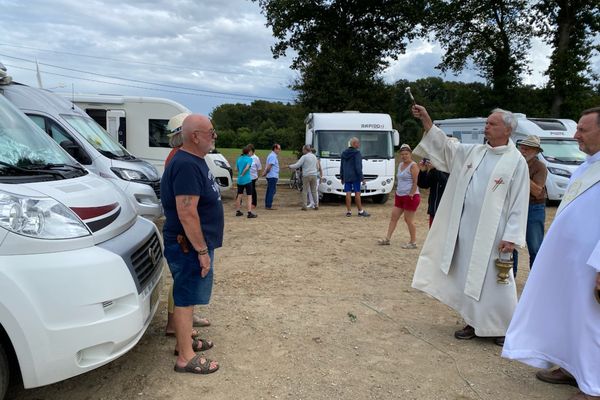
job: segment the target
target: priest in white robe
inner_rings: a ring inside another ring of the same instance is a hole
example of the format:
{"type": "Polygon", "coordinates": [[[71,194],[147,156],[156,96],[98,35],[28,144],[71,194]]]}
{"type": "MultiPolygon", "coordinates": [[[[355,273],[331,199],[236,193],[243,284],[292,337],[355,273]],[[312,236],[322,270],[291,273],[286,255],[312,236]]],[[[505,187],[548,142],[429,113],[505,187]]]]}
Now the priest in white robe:
{"type": "Polygon", "coordinates": [[[459,312],[468,326],[455,332],[456,339],[471,339],[478,336],[493,337],[496,344],[501,345],[517,303],[517,296],[514,278],[510,273],[507,284],[498,283],[495,262],[501,252],[510,257],[515,245],[524,247],[529,196],[529,178],[527,163],[510,139],[517,122],[513,114],[500,109],[494,110],[487,120],[485,128],[486,144],[462,144],[452,141],[438,128],[434,126],[425,108],[415,104],[412,111],[415,117],[422,120],[426,132],[414,153],[428,158],[438,170],[451,173],[434,220],[418,260],[412,286],[427,293],[459,312]]]}
{"type": "Polygon", "coordinates": [[[548,368],[554,365],[560,367],[538,371],[536,375],[539,379],[550,383],[579,385],[580,391],[569,400],[600,399],[600,297],[597,293],[600,289],[600,107],[584,111],[578,123],[575,138],[579,143],[579,148],[588,155],[587,159],[573,174],[564,197],[537,256],[507,334],[502,356],[520,361],[538,368],[548,368]]]}

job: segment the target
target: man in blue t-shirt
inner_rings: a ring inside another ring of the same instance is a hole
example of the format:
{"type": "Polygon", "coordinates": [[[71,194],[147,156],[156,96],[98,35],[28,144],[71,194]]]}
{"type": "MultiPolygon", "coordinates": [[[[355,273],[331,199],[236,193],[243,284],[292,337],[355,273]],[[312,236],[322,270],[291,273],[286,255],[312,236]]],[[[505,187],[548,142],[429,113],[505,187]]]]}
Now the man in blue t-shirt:
{"type": "Polygon", "coordinates": [[[272,204],[276,191],[276,187],[279,176],[279,170],[278,155],[281,150],[281,146],[278,144],[274,144],[272,148],[272,152],[268,156],[266,162],[266,166],[263,175],[267,181],[267,190],[265,196],[265,208],[268,210],[273,210],[272,204]]]}
{"type": "Polygon", "coordinates": [[[241,207],[242,196],[245,192],[247,196],[247,218],[257,218],[256,214],[252,212],[252,179],[250,174],[250,170],[254,160],[249,155],[251,148],[247,145],[243,150],[241,156],[237,159],[236,164],[238,173],[237,184],[236,209],[236,216],[244,216],[240,209],[241,207]]]}
{"type": "Polygon", "coordinates": [[[224,214],[219,189],[204,159],[213,148],[217,136],[210,120],[205,116],[192,114],[183,120],[182,129],[183,145],[166,167],[161,180],[161,197],[166,219],[163,230],[165,253],[173,279],[174,312],[175,332],[177,342],[175,352],[178,356],[174,369],[178,372],[203,373],[214,373],[219,367],[218,363],[194,352],[210,349],[213,345],[212,341],[196,338],[190,339],[193,317],[193,306],[199,304],[208,304],[212,290],[214,250],[222,246],[224,225],[224,214]]]}

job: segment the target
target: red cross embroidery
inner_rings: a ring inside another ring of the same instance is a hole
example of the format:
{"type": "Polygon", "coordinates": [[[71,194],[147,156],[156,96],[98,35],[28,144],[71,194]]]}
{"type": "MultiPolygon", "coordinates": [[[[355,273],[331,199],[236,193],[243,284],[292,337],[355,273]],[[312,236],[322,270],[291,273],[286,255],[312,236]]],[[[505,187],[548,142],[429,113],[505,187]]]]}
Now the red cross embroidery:
{"type": "Polygon", "coordinates": [[[495,191],[499,186],[500,185],[505,183],[501,177],[499,178],[494,180],[495,184],[492,189],[492,191],[495,191]]]}

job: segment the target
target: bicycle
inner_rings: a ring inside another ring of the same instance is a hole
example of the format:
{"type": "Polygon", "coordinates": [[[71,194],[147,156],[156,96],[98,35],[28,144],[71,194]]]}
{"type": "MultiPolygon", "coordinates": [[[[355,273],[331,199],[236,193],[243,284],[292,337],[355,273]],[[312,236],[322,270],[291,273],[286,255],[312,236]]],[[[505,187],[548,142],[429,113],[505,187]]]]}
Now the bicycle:
{"type": "Polygon", "coordinates": [[[302,174],[301,169],[297,169],[293,171],[291,176],[289,180],[289,185],[290,189],[295,189],[299,191],[302,191],[302,174]]]}

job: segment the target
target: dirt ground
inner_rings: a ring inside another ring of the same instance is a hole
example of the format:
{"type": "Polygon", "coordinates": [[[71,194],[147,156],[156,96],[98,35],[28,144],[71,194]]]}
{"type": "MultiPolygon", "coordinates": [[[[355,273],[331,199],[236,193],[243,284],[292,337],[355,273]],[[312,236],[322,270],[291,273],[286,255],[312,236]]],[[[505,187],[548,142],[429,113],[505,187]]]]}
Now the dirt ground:
{"type": "MultiPolygon", "coordinates": [[[[534,369],[500,358],[500,348],[489,339],[455,340],[452,333],[464,324],[457,314],[439,302],[410,287],[419,250],[404,250],[399,247],[409,237],[405,225],[400,221],[391,246],[378,246],[375,241],[386,232],[392,201],[382,205],[365,202],[371,218],[345,217],[342,203],[323,204],[319,211],[300,211],[300,194],[282,185],[278,187],[275,203],[277,210],[267,211],[260,205],[257,219],[235,218],[232,193],[224,196],[226,219],[224,247],[216,252],[215,283],[211,305],[199,311],[212,320],[212,326],[204,329],[204,336],[214,341],[216,346],[205,354],[219,361],[222,369],[210,376],[173,373],[174,338],[165,337],[167,285],[163,289],[160,308],[144,337],[132,351],[109,365],[60,383],[30,390],[15,387],[9,393],[9,399],[29,400],[138,399],[488,399],[566,399],[575,392],[576,388],[546,384],[534,379],[534,369]]],[[[423,192],[423,201],[417,215],[418,243],[422,244],[427,233],[426,196],[423,192]]],[[[528,274],[527,255],[521,255],[518,282],[520,292],[528,274]]],[[[551,221],[556,208],[549,208],[547,222],[551,221]]],[[[258,196],[265,195],[263,185],[258,196]]]]}

